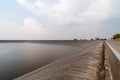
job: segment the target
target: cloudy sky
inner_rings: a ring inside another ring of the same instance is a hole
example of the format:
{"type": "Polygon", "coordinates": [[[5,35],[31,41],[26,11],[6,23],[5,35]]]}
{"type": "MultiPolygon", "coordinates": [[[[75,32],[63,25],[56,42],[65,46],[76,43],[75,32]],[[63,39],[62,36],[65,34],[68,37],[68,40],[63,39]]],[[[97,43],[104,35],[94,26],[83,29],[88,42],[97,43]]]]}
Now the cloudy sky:
{"type": "Polygon", "coordinates": [[[47,39],[51,40],[52,39],[71,39],[76,38],[81,39],[86,38],[88,39],[97,37],[104,38],[108,38],[115,33],[120,32],[120,7],[119,9],[120,0],[0,0],[0,39],[47,39]]]}

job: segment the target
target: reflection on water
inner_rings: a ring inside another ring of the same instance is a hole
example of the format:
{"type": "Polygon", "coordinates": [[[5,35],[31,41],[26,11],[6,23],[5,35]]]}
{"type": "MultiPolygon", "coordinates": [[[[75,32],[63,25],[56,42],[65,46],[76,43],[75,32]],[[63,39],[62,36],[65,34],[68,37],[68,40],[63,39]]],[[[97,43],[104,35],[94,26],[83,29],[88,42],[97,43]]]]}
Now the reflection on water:
{"type": "Polygon", "coordinates": [[[78,49],[78,47],[69,45],[60,45],[46,44],[42,44],[26,43],[0,43],[0,80],[11,80],[15,78],[31,71],[43,66],[60,58],[68,54],[72,53],[78,49]]]}

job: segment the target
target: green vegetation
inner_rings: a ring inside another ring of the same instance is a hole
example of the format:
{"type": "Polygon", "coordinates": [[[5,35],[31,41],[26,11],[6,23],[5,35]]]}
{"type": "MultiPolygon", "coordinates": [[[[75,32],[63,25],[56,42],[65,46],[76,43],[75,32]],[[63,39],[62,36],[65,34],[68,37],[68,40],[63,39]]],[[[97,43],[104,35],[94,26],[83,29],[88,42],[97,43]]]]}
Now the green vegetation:
{"type": "Polygon", "coordinates": [[[115,33],[117,34],[113,35],[113,37],[111,38],[115,39],[113,40],[120,39],[120,33],[115,33]]]}
{"type": "Polygon", "coordinates": [[[100,38],[95,38],[95,40],[100,40],[100,38]]]}
{"type": "Polygon", "coordinates": [[[79,41],[76,39],[76,38],[72,40],[74,41],[79,41]]]}
{"type": "Polygon", "coordinates": [[[95,38],[95,40],[108,40],[105,38],[95,38]]]}

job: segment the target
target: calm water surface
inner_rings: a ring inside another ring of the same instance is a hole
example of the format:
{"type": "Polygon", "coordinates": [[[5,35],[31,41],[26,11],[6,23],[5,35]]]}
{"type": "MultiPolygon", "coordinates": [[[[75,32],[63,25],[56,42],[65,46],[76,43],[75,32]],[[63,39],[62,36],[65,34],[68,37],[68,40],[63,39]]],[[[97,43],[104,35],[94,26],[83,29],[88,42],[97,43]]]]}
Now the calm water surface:
{"type": "Polygon", "coordinates": [[[29,43],[0,43],[0,80],[11,80],[24,74],[34,70],[45,65],[58,59],[64,56],[74,52],[78,49],[78,47],[70,45],[63,45],[49,44],[45,44],[29,43]]]}

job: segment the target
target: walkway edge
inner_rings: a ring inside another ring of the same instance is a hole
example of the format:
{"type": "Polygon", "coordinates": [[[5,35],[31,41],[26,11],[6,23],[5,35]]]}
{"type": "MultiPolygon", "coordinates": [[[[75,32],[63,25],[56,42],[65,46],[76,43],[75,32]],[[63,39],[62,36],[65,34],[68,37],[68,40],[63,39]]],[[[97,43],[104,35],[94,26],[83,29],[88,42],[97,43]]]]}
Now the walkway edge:
{"type": "Polygon", "coordinates": [[[108,67],[109,65],[108,69],[110,74],[110,76],[112,80],[120,80],[120,73],[119,75],[120,70],[119,65],[120,67],[120,52],[117,51],[115,47],[115,46],[112,45],[112,42],[109,42],[107,40],[105,46],[106,44],[105,49],[106,47],[105,51],[106,50],[105,54],[107,54],[108,58],[108,67]]]}
{"type": "Polygon", "coordinates": [[[115,49],[106,41],[107,44],[112,51],[119,61],[120,63],[120,53],[115,49]]]}

